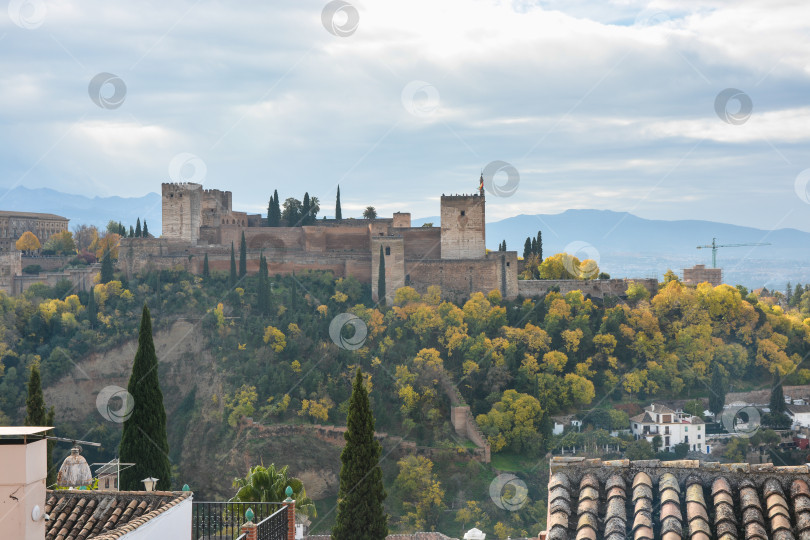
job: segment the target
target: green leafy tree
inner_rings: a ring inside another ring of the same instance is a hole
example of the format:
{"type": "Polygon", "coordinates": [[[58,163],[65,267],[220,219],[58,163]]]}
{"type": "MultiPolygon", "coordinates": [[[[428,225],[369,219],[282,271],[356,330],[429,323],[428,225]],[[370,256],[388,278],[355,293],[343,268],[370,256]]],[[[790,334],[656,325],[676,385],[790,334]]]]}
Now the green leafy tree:
{"type": "Polygon", "coordinates": [[[341,220],[342,218],[342,214],[340,196],[340,188],[338,184],[337,189],[336,202],[335,215],[335,219],[337,220],[341,220]]]}
{"type": "Polygon", "coordinates": [[[378,273],[378,285],[377,289],[378,301],[381,305],[384,305],[386,300],[386,289],[385,266],[385,258],[383,246],[381,244],[380,249],[380,255],[378,273]]]}
{"type": "Polygon", "coordinates": [[[158,364],[153,339],[150,312],[144,304],[140,326],[138,345],[127,390],[132,400],[131,416],[125,420],[119,450],[120,461],[135,463],[135,465],[121,472],[120,486],[122,490],[139,490],[143,488],[142,480],[148,477],[158,478],[156,489],[165,491],[171,489],[171,467],[168,455],[169,449],[166,430],[166,416],[158,374],[158,364]]]}
{"type": "Polygon", "coordinates": [[[625,454],[626,458],[632,460],[641,460],[652,459],[654,456],[653,446],[645,439],[640,439],[630,443],[627,447],[625,454]]]}
{"type": "Polygon", "coordinates": [[[106,250],[103,255],[100,276],[100,280],[102,284],[108,283],[114,279],[114,268],[112,256],[110,250],[106,250]]]}
{"type": "Polygon", "coordinates": [[[291,227],[300,226],[302,217],[302,203],[297,199],[291,197],[286,199],[283,205],[283,210],[280,217],[285,221],[287,227],[291,227]]]}
{"type": "Polygon", "coordinates": [[[292,497],[295,501],[295,510],[311,518],[318,516],[313,502],[307,495],[302,481],[295,477],[290,476],[287,465],[278,469],[273,463],[267,467],[258,465],[250,469],[244,478],[234,478],[233,487],[239,489],[229,502],[282,502],[287,498],[286,489],[289,485],[293,492],[292,497]]]}
{"type": "Polygon", "coordinates": [[[230,272],[230,277],[229,282],[231,287],[235,287],[238,279],[237,276],[237,272],[235,256],[235,251],[233,241],[231,247],[230,272]]]}
{"type": "MultiPolygon", "coordinates": [[[[31,364],[27,390],[28,390],[26,401],[26,414],[24,422],[24,426],[53,426],[55,412],[53,406],[47,411],[42,390],[39,363],[35,361],[31,364]]],[[[46,486],[52,486],[56,481],[56,470],[52,465],[52,456],[54,441],[47,441],[47,455],[46,459],[47,473],[46,486]]]]}
{"type": "Polygon", "coordinates": [[[433,462],[426,457],[411,455],[398,461],[399,473],[395,482],[396,488],[400,493],[407,511],[402,520],[417,530],[435,530],[444,508],[443,499],[445,493],[441,486],[437,476],[433,471],[433,462]]]}
{"type": "Polygon", "coordinates": [[[244,277],[247,273],[247,260],[246,245],[245,234],[242,230],[240,245],[239,273],[240,278],[244,277]]]}
{"type": "Polygon", "coordinates": [[[387,517],[383,504],[386,496],[382,481],[382,473],[379,463],[382,448],[374,435],[375,423],[364,382],[362,372],[358,369],[354,382],[347,415],[346,445],[341,454],[341,465],[337,515],[335,525],[332,530],[332,540],[384,540],[388,534],[387,517]]]}
{"type": "Polygon", "coordinates": [[[370,220],[375,219],[377,218],[377,214],[376,209],[372,206],[367,206],[363,213],[363,218],[366,219],[370,220]]]}

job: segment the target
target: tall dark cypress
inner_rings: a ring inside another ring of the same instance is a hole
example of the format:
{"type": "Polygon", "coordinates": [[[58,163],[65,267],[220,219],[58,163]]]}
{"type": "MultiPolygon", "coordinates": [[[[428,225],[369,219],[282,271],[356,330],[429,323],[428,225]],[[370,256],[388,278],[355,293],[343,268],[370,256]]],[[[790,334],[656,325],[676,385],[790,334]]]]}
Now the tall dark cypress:
{"type": "Polygon", "coordinates": [[[268,279],[268,273],[266,259],[262,253],[260,256],[258,277],[257,300],[258,311],[263,315],[267,315],[269,308],[268,279]]]}
{"type": "MultiPolygon", "coordinates": [[[[54,408],[46,409],[41,383],[40,371],[38,362],[34,362],[30,368],[29,380],[27,389],[28,391],[26,402],[26,414],[24,422],[24,426],[53,426],[54,416],[54,408]]],[[[56,481],[56,470],[52,465],[52,456],[54,441],[48,441],[46,462],[47,466],[47,475],[46,486],[52,486],[56,481]]]]}
{"type": "Polygon", "coordinates": [[[281,211],[279,197],[277,190],[274,190],[274,206],[273,204],[274,212],[274,216],[275,226],[277,227],[281,225],[281,211]]]}
{"type": "Polygon", "coordinates": [[[537,242],[536,238],[532,238],[531,241],[531,250],[532,254],[537,254],[537,242]]]}
{"type": "Polygon", "coordinates": [[[140,218],[137,218],[135,230],[135,237],[141,237],[142,235],[142,230],[141,225],[140,218]]]}
{"type": "Polygon", "coordinates": [[[136,463],[134,466],[121,471],[120,484],[122,490],[143,490],[142,480],[149,477],[159,478],[155,489],[165,491],[171,489],[171,467],[168,455],[169,451],[166,429],[166,417],[158,373],[158,363],[153,340],[151,319],[148,307],[144,305],[140,327],[138,345],[127,389],[132,398],[132,409],[131,416],[125,420],[119,450],[119,457],[122,462],[136,463]]]}
{"type": "Polygon", "coordinates": [[[524,259],[528,259],[532,254],[531,243],[531,239],[527,236],[524,246],[523,257],[524,259]]]}
{"type": "Polygon", "coordinates": [[[783,414],[786,410],[786,405],[781,381],[777,379],[771,393],[769,405],[771,415],[772,414],[783,414]]]}
{"type": "Polygon", "coordinates": [[[207,281],[210,277],[209,261],[208,254],[207,252],[204,257],[203,267],[202,274],[203,279],[207,281]]]}
{"type": "Polygon", "coordinates": [[[716,416],[722,412],[724,408],[726,391],[724,378],[720,366],[716,364],[713,369],[710,389],[709,402],[709,410],[716,416]]]}
{"type": "Polygon", "coordinates": [[[146,220],[144,220],[143,227],[142,235],[144,238],[148,238],[149,234],[148,232],[148,228],[146,220]]]}
{"type": "Polygon", "coordinates": [[[371,409],[368,395],[363,382],[362,372],[358,369],[354,382],[347,415],[346,445],[341,454],[341,465],[337,515],[335,525],[332,530],[332,540],[384,540],[388,534],[387,519],[383,504],[386,494],[383,486],[381,469],[379,465],[381,446],[374,436],[375,421],[371,409]]]}
{"type": "Polygon", "coordinates": [[[97,318],[98,310],[95,298],[94,288],[95,287],[91,286],[88,295],[88,300],[86,308],[87,315],[91,328],[94,328],[97,322],[97,318]]]}
{"type": "Polygon", "coordinates": [[[235,286],[237,282],[237,271],[236,266],[234,245],[232,241],[231,249],[230,272],[230,278],[229,282],[231,287],[235,286]]]}
{"type": "Polygon", "coordinates": [[[135,233],[134,229],[132,225],[130,225],[129,230],[128,236],[129,238],[133,238],[135,237],[135,233]]]}
{"type": "Polygon", "coordinates": [[[106,250],[103,256],[100,275],[100,280],[102,284],[106,284],[114,279],[114,267],[112,258],[110,250],[106,250]]]}
{"type": "Polygon", "coordinates": [[[311,213],[311,208],[310,195],[306,191],[302,203],[302,216],[300,221],[300,225],[309,225],[312,218],[311,213]]]}
{"type": "Polygon", "coordinates": [[[247,262],[246,245],[245,234],[243,230],[242,232],[240,246],[239,274],[240,278],[245,276],[247,272],[247,262]]]}
{"type": "Polygon", "coordinates": [[[383,247],[381,244],[380,249],[380,256],[378,272],[378,302],[382,305],[384,305],[386,301],[386,291],[385,268],[385,257],[383,247]]]}
{"type": "Polygon", "coordinates": [[[538,256],[538,261],[543,261],[543,253],[542,236],[542,232],[538,230],[537,237],[537,247],[536,252],[538,256]]]}
{"type": "Polygon", "coordinates": [[[337,220],[341,220],[342,218],[342,213],[340,197],[340,188],[338,184],[337,191],[336,199],[335,218],[337,220]]]}

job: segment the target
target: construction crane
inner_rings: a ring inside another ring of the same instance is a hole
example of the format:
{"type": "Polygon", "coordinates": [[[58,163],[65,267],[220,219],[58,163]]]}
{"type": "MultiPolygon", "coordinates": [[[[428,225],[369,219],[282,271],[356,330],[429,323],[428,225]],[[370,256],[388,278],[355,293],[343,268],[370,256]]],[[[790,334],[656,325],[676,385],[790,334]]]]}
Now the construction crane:
{"type": "Polygon", "coordinates": [[[697,249],[712,248],[712,268],[717,268],[716,259],[717,252],[718,248],[733,247],[758,246],[763,246],[772,245],[769,243],[748,243],[726,244],[716,244],[716,238],[713,238],[712,242],[713,243],[709,245],[697,246],[697,249]]]}

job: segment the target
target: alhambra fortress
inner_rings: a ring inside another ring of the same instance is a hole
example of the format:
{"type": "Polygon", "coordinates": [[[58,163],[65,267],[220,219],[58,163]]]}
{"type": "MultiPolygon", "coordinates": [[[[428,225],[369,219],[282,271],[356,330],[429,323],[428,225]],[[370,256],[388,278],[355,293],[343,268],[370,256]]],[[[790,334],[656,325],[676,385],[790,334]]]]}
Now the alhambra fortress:
{"type": "MultiPolygon", "coordinates": [[[[411,227],[411,213],[397,212],[390,218],[362,219],[323,219],[312,225],[293,227],[267,227],[263,216],[232,210],[232,192],[206,188],[194,183],[163,183],[162,188],[162,235],[158,238],[126,238],[121,240],[118,267],[130,278],[142,270],[180,268],[201,275],[204,258],[208,255],[210,270],[229,271],[232,244],[238,250],[243,232],[246,238],[248,273],[257,272],[261,253],[267,258],[269,274],[286,274],[308,270],[329,270],[337,277],[352,276],[370,285],[376,301],[381,247],[385,261],[386,298],[390,303],[397,288],[408,285],[423,293],[432,285],[439,285],[445,298],[459,300],[469,297],[472,292],[498,290],[507,299],[523,296],[540,296],[556,285],[563,292],[576,289],[600,298],[606,294],[624,295],[630,281],[621,279],[584,281],[518,280],[518,259],[515,251],[487,252],[485,245],[485,197],[483,191],[470,195],[442,195],[440,201],[441,227],[411,227]]],[[[637,280],[654,290],[657,280],[637,280]]]]}
{"type": "MultiPolygon", "coordinates": [[[[232,192],[206,188],[194,183],[162,183],[162,234],[158,237],[121,239],[117,268],[130,279],[140,272],[152,269],[181,269],[200,275],[207,254],[211,271],[229,271],[232,244],[238,251],[243,232],[246,240],[248,273],[257,273],[261,254],[267,257],[269,275],[315,270],[331,271],[336,277],[352,276],[370,286],[376,302],[381,248],[385,262],[386,299],[390,302],[398,288],[408,285],[423,294],[431,284],[439,286],[445,299],[463,301],[475,292],[499,291],[504,298],[539,297],[554,289],[564,293],[575,290],[599,299],[606,295],[623,296],[631,282],[641,283],[654,294],[658,283],[656,279],[555,280],[517,280],[523,264],[514,251],[487,252],[485,245],[485,197],[483,189],[474,194],[442,195],[440,199],[440,227],[411,227],[411,213],[398,211],[389,218],[361,219],[322,219],[305,226],[268,227],[265,216],[232,210],[232,192]]],[[[98,266],[68,267],[69,257],[44,257],[37,254],[24,254],[14,248],[14,243],[24,231],[31,231],[44,240],[55,232],[68,230],[68,219],[60,216],[23,212],[0,212],[0,289],[11,295],[18,295],[37,282],[52,286],[63,280],[69,280],[77,290],[88,290],[97,278],[98,266]],[[30,275],[21,271],[28,265],[42,266],[43,273],[30,275]]]]}

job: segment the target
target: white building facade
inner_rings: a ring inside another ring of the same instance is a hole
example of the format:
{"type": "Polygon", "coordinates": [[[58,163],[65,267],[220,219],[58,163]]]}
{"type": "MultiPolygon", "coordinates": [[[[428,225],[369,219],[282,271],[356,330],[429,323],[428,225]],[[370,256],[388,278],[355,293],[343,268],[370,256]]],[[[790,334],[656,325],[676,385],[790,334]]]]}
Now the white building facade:
{"type": "Polygon", "coordinates": [[[673,451],[675,446],[683,443],[688,445],[689,451],[707,454],[711,452],[711,446],[707,443],[704,422],[700,417],[687,414],[681,411],[675,411],[663,405],[653,403],[644,409],[643,413],[631,418],[631,432],[637,440],[643,438],[652,444],[656,435],[661,436],[661,449],[668,452],[673,451]]]}

